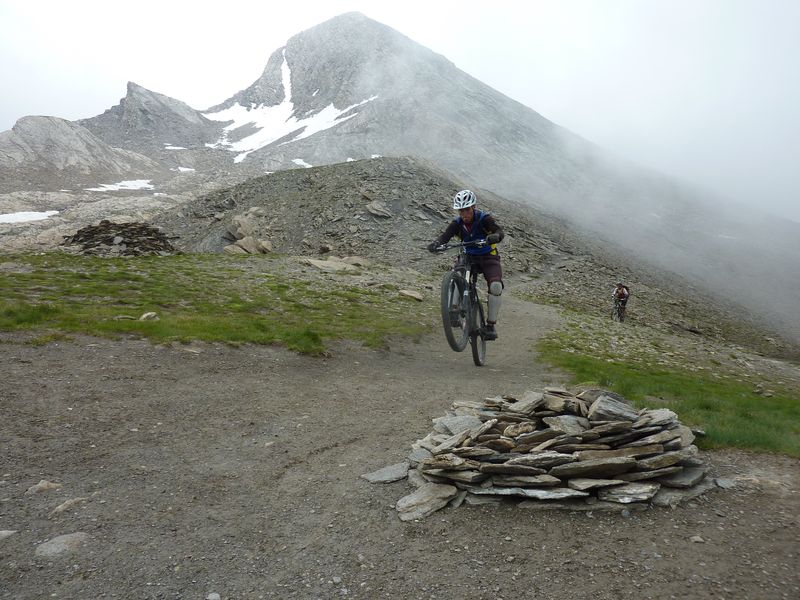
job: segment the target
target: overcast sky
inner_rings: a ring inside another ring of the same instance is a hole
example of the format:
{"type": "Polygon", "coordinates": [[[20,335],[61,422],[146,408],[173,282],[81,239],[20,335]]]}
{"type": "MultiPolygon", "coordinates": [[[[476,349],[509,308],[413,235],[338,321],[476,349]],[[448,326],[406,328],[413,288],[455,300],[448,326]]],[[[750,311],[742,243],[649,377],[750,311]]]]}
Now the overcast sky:
{"type": "Polygon", "coordinates": [[[94,116],[120,102],[129,80],[204,110],[250,85],[260,75],[270,54],[295,34],[343,12],[355,10],[392,27],[446,57],[463,70],[559,124],[629,159],[696,183],[743,202],[800,221],[800,0],[646,0],[434,1],[257,1],[215,2],[172,0],[125,2],[0,0],[0,132],[11,128],[19,117],[34,114],[54,115],[71,120],[94,116]]]}

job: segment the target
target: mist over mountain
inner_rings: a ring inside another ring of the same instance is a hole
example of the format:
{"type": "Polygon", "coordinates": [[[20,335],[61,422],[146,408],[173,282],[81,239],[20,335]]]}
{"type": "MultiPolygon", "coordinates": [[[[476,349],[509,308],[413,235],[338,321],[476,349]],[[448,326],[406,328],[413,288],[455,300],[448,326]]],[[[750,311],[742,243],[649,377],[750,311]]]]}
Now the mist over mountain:
{"type": "Polygon", "coordinates": [[[72,123],[49,117],[21,119],[11,132],[0,133],[0,192],[62,189],[66,182],[85,188],[113,177],[120,179],[145,178],[154,182],[153,193],[189,193],[234,183],[268,172],[381,156],[413,156],[438,166],[469,185],[479,187],[548,214],[567,219],[588,244],[611,245],[645,263],[686,277],[693,284],[746,307],[800,342],[800,224],[759,214],[756,210],[723,211],[703,192],[674,179],[622,160],[459,70],[451,62],[394,30],[357,13],[347,13],[298,34],[269,56],[262,74],[252,85],[204,111],[131,83],[120,103],[98,116],[72,123]]]}

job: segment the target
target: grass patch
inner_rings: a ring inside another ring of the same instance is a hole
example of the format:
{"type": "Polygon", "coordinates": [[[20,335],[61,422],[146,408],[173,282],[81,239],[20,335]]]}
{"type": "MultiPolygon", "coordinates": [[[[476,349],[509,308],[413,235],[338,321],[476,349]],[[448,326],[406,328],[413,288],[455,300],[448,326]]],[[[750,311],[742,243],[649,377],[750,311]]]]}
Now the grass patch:
{"type": "Polygon", "coordinates": [[[30,267],[30,272],[6,273],[0,281],[0,331],[29,330],[40,335],[37,339],[73,333],[102,336],[137,335],[159,342],[219,341],[229,343],[281,344],[298,352],[319,354],[325,351],[325,340],[349,338],[371,346],[383,346],[391,335],[420,337],[426,328],[418,314],[432,308],[417,304],[412,313],[396,292],[390,290],[364,289],[334,280],[298,280],[295,268],[282,271],[280,261],[265,257],[241,257],[222,255],[184,255],[164,257],[104,258],[53,253],[40,255],[14,255],[14,260],[30,267]],[[159,320],[137,320],[145,312],[156,312],[159,320]]]}
{"type": "Polygon", "coordinates": [[[697,444],[705,448],[734,447],[751,450],[782,453],[792,456],[800,456],[800,403],[795,396],[785,393],[777,393],[770,398],[754,394],[752,385],[731,381],[721,381],[702,373],[696,373],[675,368],[661,369],[649,366],[609,359],[596,358],[564,350],[560,338],[552,337],[539,342],[540,358],[572,373],[574,382],[590,383],[619,393],[640,407],[667,407],[676,412],[683,424],[704,429],[708,436],[698,439],[697,444]],[[663,399],[661,403],[651,398],[663,399]]]}

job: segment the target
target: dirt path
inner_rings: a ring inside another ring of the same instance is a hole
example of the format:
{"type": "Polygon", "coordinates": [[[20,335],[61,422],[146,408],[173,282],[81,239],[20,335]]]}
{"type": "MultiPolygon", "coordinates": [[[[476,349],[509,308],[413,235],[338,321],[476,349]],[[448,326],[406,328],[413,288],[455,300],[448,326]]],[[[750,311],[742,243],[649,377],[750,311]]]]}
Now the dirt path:
{"type": "Polygon", "coordinates": [[[451,353],[438,329],[417,344],[402,342],[385,352],[342,344],[326,359],[298,356],[276,348],[202,345],[159,347],[135,340],[117,342],[85,338],[38,347],[13,343],[0,344],[1,404],[0,530],[17,530],[0,541],[0,598],[205,598],[214,592],[222,598],[484,598],[493,600],[531,598],[795,598],[800,596],[800,471],[797,460],[726,452],[709,457],[718,475],[739,478],[736,489],[716,491],[686,507],[620,515],[530,511],[508,504],[442,510],[422,522],[401,523],[392,505],[413,489],[405,481],[386,485],[369,485],[360,475],[404,459],[412,442],[430,432],[430,419],[443,415],[453,399],[518,393],[563,380],[535,363],[535,340],[559,321],[554,310],[506,297],[498,342],[490,345],[487,368],[474,368],[469,352],[451,353]],[[89,535],[85,543],[69,555],[36,556],[37,544],[76,531],[89,535]],[[63,483],[61,489],[27,496],[25,490],[42,479],[63,483]],[[47,516],[65,500],[86,497],[61,514],[47,516]]]}

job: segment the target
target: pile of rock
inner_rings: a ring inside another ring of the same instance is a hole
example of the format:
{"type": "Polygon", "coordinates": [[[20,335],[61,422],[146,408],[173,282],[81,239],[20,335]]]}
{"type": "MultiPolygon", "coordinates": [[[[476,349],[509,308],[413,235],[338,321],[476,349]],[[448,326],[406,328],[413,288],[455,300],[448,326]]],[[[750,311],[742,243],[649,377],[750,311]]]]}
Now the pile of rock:
{"type": "Polygon", "coordinates": [[[64,246],[78,246],[81,254],[104,256],[170,255],[176,252],[166,235],[158,228],[145,223],[135,222],[114,223],[108,220],[102,220],[99,224],[88,226],[78,230],[74,235],[65,237],[64,246]]]}
{"type": "Polygon", "coordinates": [[[707,468],[699,458],[693,431],[679,422],[676,413],[664,408],[638,410],[621,396],[604,390],[586,390],[576,396],[561,388],[547,388],[542,392],[527,392],[519,399],[506,396],[478,401],[461,400],[454,402],[449,415],[434,419],[434,431],[413,445],[408,461],[365,476],[370,481],[398,480],[402,470],[419,489],[396,503],[401,520],[419,519],[449,504],[497,502],[499,497],[525,498],[520,505],[531,508],[595,510],[646,508],[650,505],[671,506],[707,491],[715,484],[705,478],[707,468]]]}

